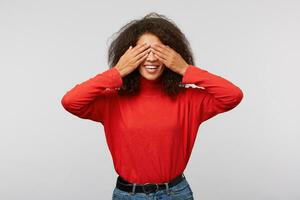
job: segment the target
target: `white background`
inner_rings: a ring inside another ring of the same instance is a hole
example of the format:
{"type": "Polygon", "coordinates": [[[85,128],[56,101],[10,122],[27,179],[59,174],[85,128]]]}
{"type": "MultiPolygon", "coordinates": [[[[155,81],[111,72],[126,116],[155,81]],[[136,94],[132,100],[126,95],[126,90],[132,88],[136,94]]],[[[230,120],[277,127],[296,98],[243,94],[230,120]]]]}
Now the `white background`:
{"type": "Polygon", "coordinates": [[[122,26],[131,20],[142,17],[153,10],[165,15],[176,22],[190,42],[195,57],[196,65],[230,80],[243,90],[244,98],[240,105],[232,111],[219,115],[204,123],[200,127],[190,161],[185,171],[186,176],[194,193],[195,200],[293,200],[300,199],[299,187],[300,183],[299,110],[299,67],[300,1],[240,1],[236,0],[220,1],[78,1],[57,0],[47,1],[8,1],[0,0],[0,68],[1,113],[0,140],[0,199],[7,200],[85,200],[110,199],[117,175],[114,170],[110,153],[106,144],[102,125],[88,120],[83,120],[66,112],[61,105],[60,101],[65,92],[76,84],[108,69],[107,60],[107,51],[111,36],[122,26]]]}

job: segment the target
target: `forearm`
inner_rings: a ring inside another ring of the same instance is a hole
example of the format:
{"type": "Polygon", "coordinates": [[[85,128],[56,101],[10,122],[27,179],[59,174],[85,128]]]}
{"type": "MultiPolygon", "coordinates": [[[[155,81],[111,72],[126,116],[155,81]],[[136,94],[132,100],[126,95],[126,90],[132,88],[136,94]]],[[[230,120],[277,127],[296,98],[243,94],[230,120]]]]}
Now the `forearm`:
{"type": "Polygon", "coordinates": [[[220,76],[216,75],[198,67],[191,65],[189,65],[184,74],[182,81],[183,84],[190,83],[204,88],[206,92],[212,95],[217,101],[219,105],[219,107],[223,107],[226,111],[234,107],[239,104],[239,103],[243,97],[243,93],[241,89],[237,86],[228,80],[220,76]]]}
{"type": "Polygon", "coordinates": [[[78,115],[79,113],[83,112],[83,109],[88,105],[94,101],[96,97],[103,95],[108,92],[109,92],[113,89],[120,87],[122,84],[122,79],[117,69],[112,68],[99,74],[79,84],[76,84],[73,88],[66,92],[64,96],[62,97],[61,102],[64,108],[70,112],[78,115]]]}

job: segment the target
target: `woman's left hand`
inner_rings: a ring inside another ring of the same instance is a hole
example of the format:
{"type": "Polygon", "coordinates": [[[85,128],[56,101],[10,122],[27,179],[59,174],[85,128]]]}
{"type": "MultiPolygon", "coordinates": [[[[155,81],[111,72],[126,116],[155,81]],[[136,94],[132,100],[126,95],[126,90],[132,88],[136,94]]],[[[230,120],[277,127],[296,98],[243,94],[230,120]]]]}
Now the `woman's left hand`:
{"type": "Polygon", "coordinates": [[[169,68],[173,71],[179,74],[184,75],[184,74],[186,70],[189,65],[182,57],[182,56],[170,47],[168,45],[160,44],[156,43],[151,45],[151,51],[153,51],[155,57],[157,57],[160,61],[164,63],[165,66],[169,68]]]}

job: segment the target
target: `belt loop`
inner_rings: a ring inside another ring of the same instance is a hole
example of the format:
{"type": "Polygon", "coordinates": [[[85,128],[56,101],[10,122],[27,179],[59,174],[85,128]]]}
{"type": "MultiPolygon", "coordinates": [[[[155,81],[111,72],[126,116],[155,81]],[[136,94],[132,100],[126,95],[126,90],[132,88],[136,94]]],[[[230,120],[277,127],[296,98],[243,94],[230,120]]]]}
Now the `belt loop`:
{"type": "Polygon", "coordinates": [[[133,183],[132,195],[133,194],[135,194],[136,183],[133,183]]]}
{"type": "Polygon", "coordinates": [[[136,183],[133,183],[129,185],[133,185],[132,191],[129,192],[130,195],[134,195],[136,186],[136,183]]]}
{"type": "Polygon", "coordinates": [[[166,186],[166,191],[168,195],[170,194],[169,189],[169,183],[167,182],[163,184],[167,185],[166,186]]]}

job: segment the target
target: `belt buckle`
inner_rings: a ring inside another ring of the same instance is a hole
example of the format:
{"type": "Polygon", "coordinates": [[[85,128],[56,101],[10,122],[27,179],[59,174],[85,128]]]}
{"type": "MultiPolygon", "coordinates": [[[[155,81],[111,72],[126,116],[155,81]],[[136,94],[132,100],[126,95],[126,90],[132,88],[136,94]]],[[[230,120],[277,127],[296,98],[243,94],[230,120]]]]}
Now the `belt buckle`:
{"type": "Polygon", "coordinates": [[[145,183],[145,184],[144,183],[142,187],[144,192],[144,193],[148,194],[152,192],[150,191],[151,192],[145,191],[145,187],[146,185],[146,189],[147,187],[150,188],[155,185],[156,187],[155,191],[154,192],[158,191],[159,186],[158,185],[158,184],[149,183],[145,183]]]}

